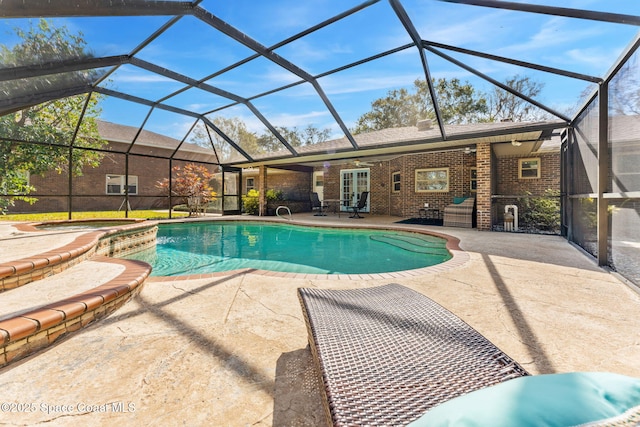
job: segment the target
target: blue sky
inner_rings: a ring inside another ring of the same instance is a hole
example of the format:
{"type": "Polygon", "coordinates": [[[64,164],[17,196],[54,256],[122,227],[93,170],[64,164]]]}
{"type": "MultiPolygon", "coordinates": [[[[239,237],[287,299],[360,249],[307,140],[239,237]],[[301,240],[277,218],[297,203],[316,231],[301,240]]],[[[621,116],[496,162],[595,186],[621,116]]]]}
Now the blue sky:
{"type": "MultiPolygon", "coordinates": [[[[443,43],[596,76],[603,76],[638,32],[637,27],[447,3],[431,0],[401,0],[422,39],[443,43]]],[[[311,75],[316,75],[412,41],[387,1],[380,2],[275,51],[311,75]]],[[[265,46],[270,46],[307,28],[359,4],[362,0],[273,0],[269,1],[243,0],[203,0],[202,7],[265,46]]],[[[254,53],[193,16],[186,16],[138,54],[139,58],[199,80],[254,53]]],[[[319,79],[320,85],[348,127],[354,126],[356,119],[369,110],[372,101],[385,95],[390,90],[412,86],[415,79],[424,77],[417,49],[411,48],[384,58],[319,79]]],[[[142,41],[167,21],[168,17],[107,17],[103,18],[62,18],[53,20],[57,25],[65,25],[73,32],[82,31],[94,56],[128,54],[142,41]]],[[[256,99],[252,102],[273,125],[330,128],[336,138],[342,135],[334,119],[311,85],[305,83],[282,92],[256,99]]],[[[538,101],[562,112],[575,106],[588,83],[451,52],[445,52],[499,81],[514,75],[526,75],[546,85],[538,101]]],[[[267,59],[260,58],[212,79],[206,83],[244,97],[249,97],[300,80],[297,76],[267,59]]],[[[155,101],[181,88],[181,84],[131,65],[120,67],[111,77],[107,87],[155,101]]],[[[103,119],[133,126],[140,126],[148,111],[148,107],[108,98],[103,104],[103,119]]],[[[170,105],[203,113],[229,104],[230,100],[196,89],[191,89],[166,101],[170,105]]],[[[565,0],[561,6],[617,13],[640,15],[640,0],[565,0]]],[[[194,120],[177,114],[159,111],[153,113],[147,125],[148,130],[182,138],[194,120]]],[[[427,59],[433,77],[458,78],[485,92],[491,89],[489,84],[464,70],[429,53],[427,59]]],[[[243,105],[212,114],[240,118],[254,131],[261,132],[264,127],[243,105]]],[[[28,20],[0,19],[0,42],[10,45],[16,42],[10,28],[28,25],[28,20]]],[[[528,0],[533,4],[556,6],[555,0],[528,0]]]]}

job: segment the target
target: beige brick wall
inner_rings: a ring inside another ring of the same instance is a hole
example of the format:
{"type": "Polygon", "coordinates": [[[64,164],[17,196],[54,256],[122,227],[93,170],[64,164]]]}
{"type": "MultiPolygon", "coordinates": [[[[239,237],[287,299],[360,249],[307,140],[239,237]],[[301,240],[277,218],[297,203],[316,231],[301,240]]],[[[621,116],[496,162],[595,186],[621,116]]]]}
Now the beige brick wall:
{"type": "Polygon", "coordinates": [[[528,179],[520,179],[518,171],[519,165],[519,158],[502,158],[497,160],[497,194],[504,195],[523,195],[530,191],[534,195],[542,196],[547,189],[552,189],[559,190],[560,182],[560,156],[559,152],[553,152],[530,156],[530,158],[539,158],[541,167],[540,178],[528,179]]]}
{"type": "MultiPolygon", "coordinates": [[[[466,154],[462,151],[447,151],[449,152],[426,153],[410,155],[404,155],[390,161],[376,162],[370,169],[370,197],[371,213],[375,214],[405,217],[416,217],[419,209],[427,203],[434,208],[442,209],[453,201],[453,197],[468,196],[475,194],[470,190],[471,168],[475,166],[475,153],[466,154]],[[449,168],[449,191],[443,192],[415,192],[415,170],[429,168],[449,168]],[[399,192],[393,192],[392,175],[399,171],[401,188],[399,192]]],[[[352,168],[348,165],[332,165],[325,168],[325,186],[324,190],[325,198],[334,199],[339,198],[340,190],[340,170],[352,168]]]]}
{"type": "MultiPolygon", "coordinates": [[[[370,205],[372,214],[389,215],[403,217],[415,217],[419,209],[427,203],[432,207],[442,210],[457,197],[475,194],[477,202],[479,229],[490,229],[492,213],[491,195],[522,195],[527,191],[540,196],[548,188],[559,189],[560,173],[560,156],[558,152],[540,154],[541,164],[542,177],[538,179],[518,179],[518,158],[492,159],[490,144],[478,144],[476,153],[465,154],[463,150],[401,155],[394,159],[375,163],[370,169],[370,205]],[[418,169],[448,167],[450,176],[449,191],[443,192],[424,193],[415,191],[415,171],[418,169]],[[471,168],[477,166],[478,192],[474,193],[470,190],[471,168]],[[396,172],[400,173],[401,192],[393,192],[392,175],[396,172]],[[490,183],[493,175],[495,183],[490,183]]],[[[147,197],[131,197],[130,202],[133,209],[152,207],[164,207],[168,201],[160,195],[155,183],[163,178],[170,165],[167,160],[131,156],[129,162],[130,174],[139,176],[139,193],[147,197]]],[[[74,193],[81,195],[100,195],[105,193],[105,174],[124,174],[124,156],[109,153],[97,169],[88,169],[82,177],[74,178],[73,183],[74,193]]],[[[265,189],[281,189],[288,200],[306,200],[312,189],[312,173],[291,172],[287,173],[268,173],[265,189]]],[[[40,194],[61,195],[68,191],[68,175],[51,173],[44,177],[32,176],[32,181],[40,194]]],[[[329,164],[316,170],[325,170],[324,198],[337,199],[340,193],[340,170],[355,167],[348,164],[329,164]]],[[[74,199],[73,210],[94,209],[117,209],[122,202],[122,197],[89,196],[74,199]]],[[[66,197],[42,197],[34,207],[19,202],[14,211],[64,211],[68,209],[66,197]]],[[[173,165],[183,165],[188,162],[177,162],[173,165]]],[[[259,185],[259,176],[255,185],[259,185]]]]}
{"type": "Polygon", "coordinates": [[[478,230],[490,230],[492,223],[492,209],[491,196],[493,187],[492,178],[492,158],[491,147],[489,143],[479,143],[477,146],[476,156],[477,160],[477,173],[478,185],[476,201],[477,217],[477,226],[478,230]]]}

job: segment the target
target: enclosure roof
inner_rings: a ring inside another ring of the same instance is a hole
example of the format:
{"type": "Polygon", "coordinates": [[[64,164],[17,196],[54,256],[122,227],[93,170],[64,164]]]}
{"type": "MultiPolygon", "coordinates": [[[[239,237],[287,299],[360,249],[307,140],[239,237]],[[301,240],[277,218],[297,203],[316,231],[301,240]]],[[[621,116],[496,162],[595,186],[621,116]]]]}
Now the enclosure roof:
{"type": "Polygon", "coordinates": [[[27,31],[37,18],[47,18],[57,28],[64,26],[73,34],[81,33],[88,46],[83,52],[58,51],[18,58],[4,55],[0,70],[0,116],[56,99],[80,95],[100,100],[102,127],[114,123],[137,130],[124,132],[118,140],[139,147],[157,144],[156,155],[194,159],[194,146],[202,147],[202,160],[241,166],[308,162],[324,158],[348,158],[460,146],[486,140],[546,138],[551,130],[569,124],[586,96],[610,75],[618,59],[639,43],[640,5],[634,1],[572,1],[571,6],[589,6],[590,10],[555,6],[555,0],[537,0],[535,4],[493,0],[380,0],[310,1],[276,0],[262,3],[251,0],[144,1],[70,0],[4,0],[0,2],[1,43],[8,51],[21,42],[12,29],[27,31]],[[478,92],[489,93],[496,87],[532,104],[544,120],[526,123],[447,124],[433,84],[427,86],[435,112],[432,128],[423,132],[411,127],[355,135],[356,120],[371,109],[371,103],[395,90],[410,89],[417,78],[430,82],[441,77],[469,82],[478,92]],[[544,89],[533,98],[503,82],[519,74],[544,84],[544,89]],[[319,132],[300,142],[292,138],[290,130],[303,134],[308,127],[319,132]],[[161,150],[170,141],[180,141],[176,150],[161,150]]]}

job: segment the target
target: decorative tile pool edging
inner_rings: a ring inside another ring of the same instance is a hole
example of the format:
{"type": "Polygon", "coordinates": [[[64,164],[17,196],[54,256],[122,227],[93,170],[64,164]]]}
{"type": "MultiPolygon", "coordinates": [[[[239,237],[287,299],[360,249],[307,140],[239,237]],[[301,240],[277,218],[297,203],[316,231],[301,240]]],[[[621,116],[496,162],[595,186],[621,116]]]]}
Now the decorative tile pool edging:
{"type": "MultiPolygon", "coordinates": [[[[157,222],[151,222],[138,223],[88,232],[76,238],[73,242],[58,248],[30,257],[4,263],[0,263],[0,293],[7,290],[16,288],[61,272],[95,255],[122,256],[154,246],[158,228],[157,222]]],[[[22,231],[33,232],[42,232],[36,228],[40,224],[18,224],[17,228],[22,231]]]]}
{"type": "Polygon", "coordinates": [[[113,279],[101,285],[70,297],[38,308],[8,319],[0,321],[0,368],[49,346],[58,340],[85,327],[89,324],[108,315],[123,305],[140,292],[142,285],[151,272],[151,266],[140,261],[117,259],[100,256],[95,256],[94,261],[114,263],[125,266],[125,271],[113,279]]]}
{"type": "MultiPolygon", "coordinates": [[[[0,368],[49,346],[60,339],[115,311],[140,292],[142,285],[151,273],[151,265],[140,261],[112,258],[115,254],[120,256],[155,245],[157,230],[157,222],[147,222],[102,229],[81,235],[68,245],[31,257],[0,264],[0,293],[5,290],[13,289],[58,273],[90,258],[94,261],[118,264],[125,267],[125,271],[107,282],[86,291],[61,300],[0,321],[0,368]]],[[[40,231],[32,224],[22,224],[17,228],[23,231],[40,231]]]]}

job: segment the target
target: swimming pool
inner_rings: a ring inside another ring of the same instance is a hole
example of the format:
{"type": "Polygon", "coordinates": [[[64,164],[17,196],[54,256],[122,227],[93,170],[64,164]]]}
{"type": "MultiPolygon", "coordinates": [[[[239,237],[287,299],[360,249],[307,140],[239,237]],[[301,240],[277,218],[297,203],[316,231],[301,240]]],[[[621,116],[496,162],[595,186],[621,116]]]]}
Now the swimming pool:
{"type": "Polygon", "coordinates": [[[357,274],[391,272],[421,268],[441,263],[451,258],[451,254],[446,248],[446,240],[437,236],[391,230],[316,227],[287,224],[239,221],[213,221],[172,224],[160,224],[155,248],[127,257],[148,262],[153,266],[152,276],[176,276],[209,273],[247,268],[283,272],[315,274],[357,274]]]}

